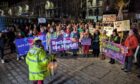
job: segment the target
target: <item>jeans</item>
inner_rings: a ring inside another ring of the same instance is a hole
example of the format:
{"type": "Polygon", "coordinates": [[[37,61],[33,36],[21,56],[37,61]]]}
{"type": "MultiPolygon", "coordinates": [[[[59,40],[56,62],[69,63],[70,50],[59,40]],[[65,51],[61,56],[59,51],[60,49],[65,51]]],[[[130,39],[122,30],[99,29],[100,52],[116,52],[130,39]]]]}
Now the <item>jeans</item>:
{"type": "Polygon", "coordinates": [[[128,58],[128,55],[125,59],[124,69],[129,70],[127,71],[131,71],[132,66],[133,62],[133,56],[129,56],[128,58]]]}

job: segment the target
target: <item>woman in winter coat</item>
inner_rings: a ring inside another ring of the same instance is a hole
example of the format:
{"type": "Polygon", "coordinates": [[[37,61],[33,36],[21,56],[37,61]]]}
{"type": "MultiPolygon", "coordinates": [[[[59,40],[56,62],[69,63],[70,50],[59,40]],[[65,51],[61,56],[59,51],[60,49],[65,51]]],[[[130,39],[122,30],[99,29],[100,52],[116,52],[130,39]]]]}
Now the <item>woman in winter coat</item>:
{"type": "Polygon", "coordinates": [[[128,48],[128,53],[126,55],[125,61],[124,68],[121,69],[124,70],[126,72],[130,72],[132,67],[133,62],[132,64],[133,61],[133,57],[136,49],[138,45],[138,39],[135,35],[134,32],[135,34],[135,29],[131,29],[129,32],[129,34],[125,41],[124,45],[128,48]]]}
{"type": "Polygon", "coordinates": [[[100,38],[100,34],[99,30],[95,30],[92,41],[92,42],[93,55],[96,57],[98,57],[100,52],[100,40],[99,36],[100,38]]]}

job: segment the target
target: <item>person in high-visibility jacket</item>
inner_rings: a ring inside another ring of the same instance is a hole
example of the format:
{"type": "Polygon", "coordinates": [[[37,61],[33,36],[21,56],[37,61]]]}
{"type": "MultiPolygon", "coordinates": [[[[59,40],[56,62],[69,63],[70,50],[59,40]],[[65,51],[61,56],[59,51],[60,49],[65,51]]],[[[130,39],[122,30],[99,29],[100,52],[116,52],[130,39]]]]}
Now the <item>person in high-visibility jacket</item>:
{"type": "Polygon", "coordinates": [[[109,38],[106,33],[108,32],[104,31],[106,30],[102,31],[102,33],[101,33],[99,38],[100,40],[100,47],[101,59],[104,60],[105,58],[104,50],[105,42],[106,40],[107,42],[109,38]]]}
{"type": "Polygon", "coordinates": [[[42,46],[41,41],[42,40],[35,40],[34,45],[29,51],[27,54],[26,58],[26,62],[28,66],[29,70],[29,80],[33,81],[33,84],[43,84],[43,80],[48,76],[50,75],[50,71],[48,67],[48,65],[51,61],[51,58],[46,56],[46,53],[42,46]]]}

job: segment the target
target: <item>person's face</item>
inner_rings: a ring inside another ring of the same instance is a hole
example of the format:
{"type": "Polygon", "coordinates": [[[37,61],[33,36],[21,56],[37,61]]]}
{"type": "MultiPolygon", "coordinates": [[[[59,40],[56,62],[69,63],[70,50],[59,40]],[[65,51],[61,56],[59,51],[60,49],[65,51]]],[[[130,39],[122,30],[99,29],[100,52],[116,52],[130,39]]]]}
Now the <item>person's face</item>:
{"type": "Polygon", "coordinates": [[[34,29],[33,34],[36,35],[37,33],[36,29],[35,31],[34,29]]]}
{"type": "Polygon", "coordinates": [[[53,28],[50,28],[50,32],[52,33],[54,31],[53,28]]]}
{"type": "Polygon", "coordinates": [[[44,28],[43,27],[39,29],[41,30],[39,31],[44,32],[44,28]]]}
{"type": "Polygon", "coordinates": [[[35,31],[37,31],[37,28],[32,29],[35,31]]]}
{"type": "Polygon", "coordinates": [[[74,31],[77,31],[77,27],[76,24],[73,28],[74,31]]]}
{"type": "Polygon", "coordinates": [[[85,32],[88,33],[89,31],[87,28],[85,32]]]}
{"type": "Polygon", "coordinates": [[[46,30],[46,27],[44,25],[43,29],[46,30]]]}
{"type": "Polygon", "coordinates": [[[129,32],[129,36],[133,35],[134,33],[131,29],[129,32]]]}
{"type": "Polygon", "coordinates": [[[34,25],[34,28],[36,28],[36,25],[34,25]]]}
{"type": "Polygon", "coordinates": [[[117,33],[113,32],[113,36],[116,36],[116,34],[117,33]]]}
{"type": "Polygon", "coordinates": [[[21,33],[18,33],[18,36],[21,36],[21,33]]]}
{"type": "Polygon", "coordinates": [[[61,30],[61,34],[64,34],[64,30],[61,30]]]}
{"type": "Polygon", "coordinates": [[[33,32],[31,29],[29,33],[32,34],[33,32]]]}
{"type": "Polygon", "coordinates": [[[96,29],[95,34],[98,35],[98,31],[96,29]]]}
{"type": "Polygon", "coordinates": [[[60,31],[60,26],[57,26],[56,29],[58,31],[60,31]]]}
{"type": "Polygon", "coordinates": [[[48,23],[48,27],[51,27],[50,23],[49,25],[48,23]]]}
{"type": "Polygon", "coordinates": [[[83,28],[83,25],[80,25],[80,28],[83,28]]]}
{"type": "Polygon", "coordinates": [[[88,26],[89,25],[85,24],[85,28],[88,28],[88,26]]]}
{"type": "Polygon", "coordinates": [[[26,28],[27,29],[29,29],[27,25],[26,28]]]}

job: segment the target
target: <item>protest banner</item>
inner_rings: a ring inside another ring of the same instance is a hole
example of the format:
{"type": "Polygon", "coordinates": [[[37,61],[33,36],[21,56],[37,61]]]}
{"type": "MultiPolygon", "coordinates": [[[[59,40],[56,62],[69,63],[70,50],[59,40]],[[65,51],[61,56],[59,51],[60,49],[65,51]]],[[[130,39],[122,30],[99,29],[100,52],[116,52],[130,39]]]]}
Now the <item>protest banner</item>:
{"type": "Polygon", "coordinates": [[[42,42],[42,43],[46,51],[47,49],[48,51],[48,46],[46,42],[47,38],[46,40],[46,36],[41,35],[43,36],[34,37],[24,38],[20,39],[16,39],[15,42],[17,50],[17,54],[20,56],[26,55],[28,52],[30,48],[31,47],[32,47],[33,42],[35,38],[37,38],[43,41],[42,42]]]}
{"type": "Polygon", "coordinates": [[[107,31],[107,35],[110,36],[111,36],[112,32],[114,29],[114,23],[116,20],[116,15],[114,14],[111,14],[107,15],[103,15],[103,30],[106,30],[107,31]]]}
{"type": "Polygon", "coordinates": [[[116,16],[115,14],[110,14],[108,15],[103,15],[103,22],[115,22],[117,17],[116,16]]]}
{"type": "Polygon", "coordinates": [[[120,31],[118,32],[123,31],[129,31],[130,29],[130,20],[125,20],[121,21],[118,21],[114,22],[114,28],[118,30],[116,31],[120,31]]]}
{"type": "Polygon", "coordinates": [[[74,49],[78,49],[78,42],[74,42],[74,44],[69,37],[67,38],[62,38],[52,39],[51,42],[51,48],[53,52],[61,51],[74,49]]]}
{"type": "Polygon", "coordinates": [[[109,36],[111,36],[114,29],[114,27],[108,26],[104,26],[104,30],[106,31],[107,36],[111,37],[109,36]]]}
{"type": "Polygon", "coordinates": [[[104,47],[104,51],[102,51],[106,54],[105,55],[116,60],[122,64],[124,64],[125,60],[125,56],[128,51],[127,48],[119,44],[113,43],[114,42],[105,41],[104,44],[103,49],[104,47]]]}
{"type": "Polygon", "coordinates": [[[91,45],[91,39],[89,38],[85,38],[81,40],[81,44],[84,45],[91,45]]]}

